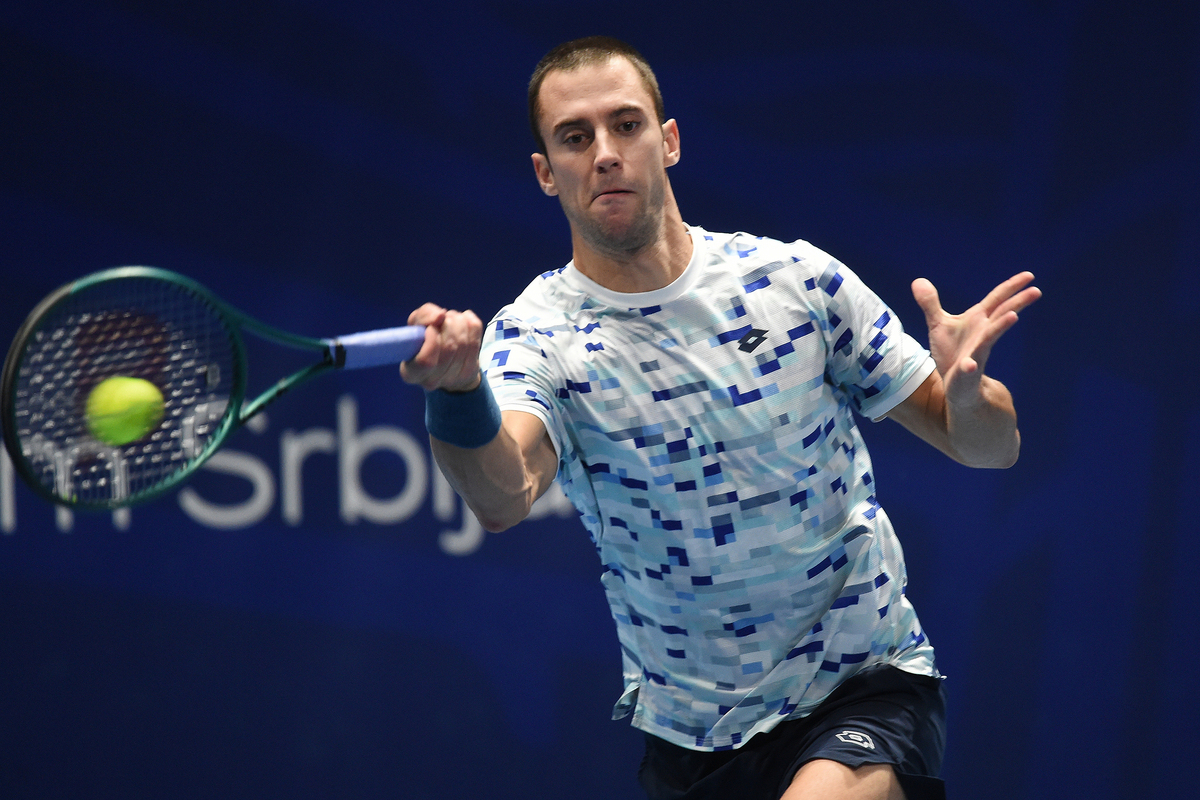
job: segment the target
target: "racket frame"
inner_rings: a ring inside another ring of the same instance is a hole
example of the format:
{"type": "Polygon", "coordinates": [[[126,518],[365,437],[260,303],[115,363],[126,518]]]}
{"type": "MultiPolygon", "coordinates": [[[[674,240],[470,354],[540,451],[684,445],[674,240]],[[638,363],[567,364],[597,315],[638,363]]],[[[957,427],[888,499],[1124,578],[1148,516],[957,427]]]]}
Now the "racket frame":
{"type": "Polygon", "coordinates": [[[96,272],[68,283],[53,291],[36,306],[19,329],[7,353],[0,382],[0,429],[15,470],[38,495],[54,503],[81,510],[104,511],[140,504],[159,497],[177,486],[205,463],[233,431],[282,395],[299,385],[340,366],[339,346],[336,340],[312,338],[281,330],[256,319],[228,304],[198,282],[172,271],[146,266],[122,266],[96,272]],[[229,337],[233,370],[227,407],[202,449],[173,473],[150,487],[130,495],[97,503],[59,496],[28,464],[17,430],[15,391],[27,345],[47,316],[75,295],[99,284],[128,279],[149,279],[173,284],[212,307],[229,337]],[[280,379],[259,395],[246,403],[248,361],[242,334],[243,329],[269,341],[318,354],[318,361],[280,379]]]}

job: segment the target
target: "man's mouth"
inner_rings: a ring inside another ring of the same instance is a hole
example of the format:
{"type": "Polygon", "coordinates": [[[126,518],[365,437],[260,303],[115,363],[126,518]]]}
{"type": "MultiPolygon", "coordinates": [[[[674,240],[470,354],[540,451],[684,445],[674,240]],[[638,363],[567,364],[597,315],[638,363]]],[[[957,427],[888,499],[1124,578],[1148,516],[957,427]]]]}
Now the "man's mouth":
{"type": "Polygon", "coordinates": [[[602,191],[595,195],[594,200],[597,200],[605,197],[633,193],[629,190],[615,188],[602,191]]]}

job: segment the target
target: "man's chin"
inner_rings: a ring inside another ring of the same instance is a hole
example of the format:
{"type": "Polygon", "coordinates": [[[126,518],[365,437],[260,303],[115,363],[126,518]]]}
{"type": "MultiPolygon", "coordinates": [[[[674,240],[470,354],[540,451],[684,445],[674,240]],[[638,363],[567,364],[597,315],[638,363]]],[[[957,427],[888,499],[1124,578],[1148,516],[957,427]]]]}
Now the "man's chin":
{"type": "Polygon", "coordinates": [[[655,242],[659,226],[644,219],[623,222],[612,220],[606,222],[588,226],[584,232],[584,239],[596,249],[605,253],[625,255],[634,254],[643,250],[655,242]]]}

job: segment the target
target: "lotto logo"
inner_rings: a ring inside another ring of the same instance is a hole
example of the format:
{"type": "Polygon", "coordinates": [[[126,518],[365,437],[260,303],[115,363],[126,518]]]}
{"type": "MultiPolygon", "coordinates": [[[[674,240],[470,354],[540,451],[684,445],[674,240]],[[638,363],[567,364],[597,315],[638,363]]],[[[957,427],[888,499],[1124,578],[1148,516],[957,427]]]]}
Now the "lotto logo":
{"type": "Polygon", "coordinates": [[[749,353],[754,351],[757,347],[765,341],[767,330],[753,328],[750,332],[743,336],[738,342],[739,346],[739,350],[749,353]]]}
{"type": "Polygon", "coordinates": [[[837,734],[837,738],[843,742],[858,745],[866,749],[874,750],[875,746],[870,736],[864,733],[847,730],[837,734]]]}

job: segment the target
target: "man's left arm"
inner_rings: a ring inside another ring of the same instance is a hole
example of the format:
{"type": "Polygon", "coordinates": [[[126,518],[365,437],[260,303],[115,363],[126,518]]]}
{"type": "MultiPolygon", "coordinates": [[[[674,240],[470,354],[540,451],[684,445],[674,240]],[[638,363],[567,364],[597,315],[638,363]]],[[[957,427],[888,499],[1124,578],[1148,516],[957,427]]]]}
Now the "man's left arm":
{"type": "Polygon", "coordinates": [[[938,368],[914,392],[886,415],[952,458],[968,466],[986,468],[1007,468],[1016,462],[1021,443],[1011,394],[1003,384],[983,373],[994,343],[1017,321],[1018,313],[1039,298],[1042,291],[1030,285],[1034,275],[1024,271],[999,285],[980,302],[960,315],[949,314],[942,308],[935,287],[926,278],[913,281],[913,296],[924,312],[929,330],[929,349],[938,368]]]}

